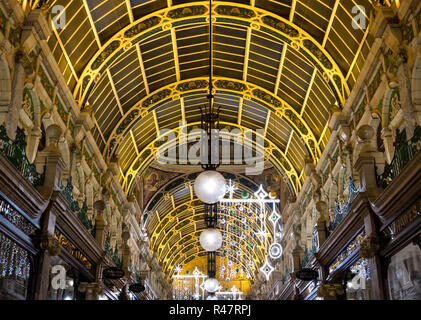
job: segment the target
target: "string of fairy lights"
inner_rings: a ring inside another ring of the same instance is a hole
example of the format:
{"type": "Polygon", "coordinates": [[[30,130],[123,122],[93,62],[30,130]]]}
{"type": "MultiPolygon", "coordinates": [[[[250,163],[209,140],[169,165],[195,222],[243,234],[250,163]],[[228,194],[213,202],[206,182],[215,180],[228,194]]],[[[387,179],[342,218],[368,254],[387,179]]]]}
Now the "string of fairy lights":
{"type": "Polygon", "coordinates": [[[173,278],[174,299],[204,299],[206,294],[215,299],[240,299],[245,294],[234,285],[229,289],[223,290],[222,282],[229,286],[231,282],[245,279],[250,280],[255,279],[260,271],[268,281],[274,269],[273,263],[282,256],[282,248],[279,242],[279,232],[282,228],[278,206],[280,201],[272,196],[261,185],[253,195],[244,190],[239,196],[236,185],[230,180],[226,188],[225,197],[220,199],[218,208],[219,214],[217,229],[222,230],[222,244],[218,250],[218,256],[217,273],[219,281],[210,296],[205,282],[210,278],[195,267],[192,275],[186,270],[184,275],[180,274],[183,269],[179,264],[174,270],[176,274],[173,278]],[[256,246],[265,250],[264,264],[259,267],[258,261],[251,258],[255,256],[256,246]]]}

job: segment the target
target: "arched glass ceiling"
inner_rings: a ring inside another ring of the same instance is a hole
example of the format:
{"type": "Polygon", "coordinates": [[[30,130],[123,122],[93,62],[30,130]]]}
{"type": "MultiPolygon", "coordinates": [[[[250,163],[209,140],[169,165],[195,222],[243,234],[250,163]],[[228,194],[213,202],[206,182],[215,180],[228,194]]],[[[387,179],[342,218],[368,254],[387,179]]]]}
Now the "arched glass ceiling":
{"type": "MultiPolygon", "coordinates": [[[[369,29],[353,29],[351,11],[355,1],[301,1],[289,0],[285,1],[214,1],[212,9],[214,18],[214,64],[213,73],[216,80],[217,98],[223,109],[221,120],[228,125],[254,129],[263,127],[270,150],[269,161],[278,162],[280,171],[287,174],[295,193],[299,190],[304,177],[303,170],[304,158],[310,156],[316,163],[330,135],[327,125],[332,104],[343,104],[365,60],[372,41],[368,33],[369,29]]],[[[51,3],[65,6],[68,20],[66,28],[55,32],[48,41],[68,83],[82,108],[88,101],[94,112],[94,138],[105,156],[117,155],[121,161],[121,180],[127,192],[138,170],[143,170],[153,157],[154,149],[151,144],[160,128],[174,127],[180,119],[194,122],[198,120],[201,90],[205,93],[207,85],[209,43],[208,2],[192,1],[126,1],[58,0],[51,3]]],[[[357,4],[366,6],[368,19],[372,6],[368,0],[357,4]]]]}
{"type": "MultiPolygon", "coordinates": [[[[204,210],[203,203],[195,197],[193,190],[193,182],[198,173],[193,173],[180,176],[175,178],[167,184],[160,188],[147,204],[143,223],[150,236],[150,249],[156,253],[158,261],[162,264],[165,273],[171,278],[177,265],[184,265],[195,259],[206,256],[206,252],[200,247],[199,238],[201,232],[206,226],[203,218],[204,210]]],[[[264,240],[257,235],[261,228],[257,221],[256,209],[260,213],[256,204],[250,204],[243,207],[242,215],[244,219],[240,220],[222,210],[219,214],[219,223],[218,227],[224,234],[228,231],[238,247],[228,251],[218,250],[216,254],[220,257],[226,257],[238,264],[250,275],[250,280],[258,274],[258,270],[265,260],[266,254],[264,240]],[[233,222],[235,229],[224,230],[220,222],[224,220],[233,222]],[[240,249],[244,257],[240,257],[236,254],[240,249]]],[[[224,173],[226,180],[231,179],[238,187],[233,197],[240,199],[244,191],[252,195],[258,188],[257,184],[244,176],[224,173]]],[[[272,242],[273,227],[272,223],[267,223],[268,237],[268,243],[272,242]]],[[[271,212],[272,208],[269,204],[266,208],[267,212],[271,212]]]]}

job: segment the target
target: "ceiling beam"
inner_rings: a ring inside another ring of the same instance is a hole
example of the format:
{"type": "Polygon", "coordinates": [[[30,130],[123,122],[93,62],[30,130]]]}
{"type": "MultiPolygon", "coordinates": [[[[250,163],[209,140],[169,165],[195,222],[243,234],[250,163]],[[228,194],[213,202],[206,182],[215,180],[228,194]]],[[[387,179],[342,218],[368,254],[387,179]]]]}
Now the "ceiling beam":
{"type": "MultiPolygon", "coordinates": [[[[352,71],[356,63],[362,49],[365,43],[370,30],[371,24],[371,19],[365,31],[363,38],[360,43],[358,48],[355,54],[352,62],[349,69],[347,74],[345,77],[345,81],[347,81],[351,75],[352,73],[352,71]]],[[[348,93],[349,95],[349,92],[348,93]]]]}
{"type": "Polygon", "coordinates": [[[289,153],[288,152],[289,147],[291,143],[294,132],[293,130],[292,130],[289,137],[285,151],[285,154],[289,153]]]}
{"type": "Polygon", "coordinates": [[[180,100],[181,109],[182,121],[184,124],[185,120],[185,104],[184,97],[181,97],[180,100]]]}
{"type": "Polygon", "coordinates": [[[244,98],[241,97],[240,99],[238,113],[238,119],[237,121],[238,125],[241,125],[242,114],[243,108],[244,98]]]}
{"type": "Polygon", "coordinates": [[[244,60],[243,77],[243,81],[247,81],[248,64],[250,51],[250,47],[251,39],[252,29],[249,27],[247,31],[246,41],[245,48],[244,60]]]}
{"type": "Polygon", "coordinates": [[[296,6],[297,0],[293,0],[291,6],[290,14],[289,17],[289,21],[292,22],[294,17],[296,6]]]}
{"type": "Polygon", "coordinates": [[[156,131],[158,137],[159,135],[159,126],[157,116],[155,110],[153,111],[153,115],[156,131]]]}
{"type": "Polygon", "coordinates": [[[277,97],[277,93],[279,89],[280,81],[282,73],[284,62],[286,54],[287,48],[287,44],[285,43],[283,47],[282,53],[277,74],[277,79],[275,85],[274,93],[277,97]]]}
{"type": "Polygon", "coordinates": [[[303,102],[302,106],[302,110],[301,111],[300,116],[302,116],[306,107],[309,98],[310,92],[311,94],[312,87],[314,83],[315,78],[317,74],[317,68],[314,68],[311,79],[308,86],[306,93],[306,95],[303,102]]]}
{"type": "Polygon", "coordinates": [[[322,44],[322,45],[324,48],[326,44],[332,27],[334,19],[335,19],[337,9],[339,5],[339,1],[341,0],[336,0],[333,8],[332,11],[328,25],[326,30],[322,44]]]}
{"type": "Polygon", "coordinates": [[[325,126],[325,127],[322,132],[322,133],[318,142],[319,147],[320,145],[321,144],[325,134],[329,126],[329,124],[328,122],[325,126]]]}
{"type": "Polygon", "coordinates": [[[91,12],[87,3],[87,0],[82,0],[83,4],[85,8],[86,13],[91,26],[92,31],[96,40],[99,49],[103,48],[97,32],[94,21],[92,17],[91,12]]]}
{"type": "Polygon", "coordinates": [[[262,136],[266,137],[268,127],[271,115],[271,110],[269,110],[267,114],[267,116],[264,129],[264,135],[262,136]]]}
{"type": "Polygon", "coordinates": [[[129,17],[130,21],[130,23],[133,23],[134,22],[134,18],[132,9],[130,0],[126,0],[126,4],[129,17]]]}
{"type": "Polygon", "coordinates": [[[108,78],[114,94],[115,98],[121,114],[122,115],[124,116],[124,114],[119,97],[113,80],[110,70],[107,68],[106,70],[108,78]]]}
{"type": "Polygon", "coordinates": [[[150,94],[149,86],[147,80],[146,73],[141,52],[139,43],[137,43],[136,46],[137,53],[139,61],[139,63],[142,75],[147,96],[148,95],[150,94]]]}
{"type": "Polygon", "coordinates": [[[95,116],[92,116],[92,118],[96,127],[97,127],[99,133],[104,143],[106,144],[107,142],[104,136],[103,135],[102,130],[101,130],[99,125],[97,121],[95,116]]]}
{"type": "Polygon", "coordinates": [[[177,208],[176,207],[174,197],[175,196],[171,195],[171,201],[173,209],[177,208]]]}
{"type": "Polygon", "coordinates": [[[136,153],[139,157],[139,152],[135,138],[132,130],[130,130],[130,133],[133,144],[135,148],[136,153]]]}
{"type": "Polygon", "coordinates": [[[58,42],[60,46],[64,56],[71,71],[73,76],[75,77],[76,81],[79,81],[79,79],[76,72],[75,71],[73,65],[67,52],[56,29],[57,28],[52,28],[53,31],[56,36],[58,42]]]}
{"type": "Polygon", "coordinates": [[[177,81],[180,81],[181,76],[180,75],[180,71],[178,53],[178,49],[176,35],[175,28],[171,28],[171,37],[173,52],[175,69],[176,73],[176,77],[177,81]]]}

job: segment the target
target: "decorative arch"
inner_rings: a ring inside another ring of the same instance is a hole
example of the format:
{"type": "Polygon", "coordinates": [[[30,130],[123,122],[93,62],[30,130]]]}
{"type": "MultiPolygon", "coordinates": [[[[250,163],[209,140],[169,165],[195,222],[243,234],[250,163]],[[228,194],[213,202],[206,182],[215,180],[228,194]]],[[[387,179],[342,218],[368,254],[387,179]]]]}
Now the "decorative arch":
{"type": "MultiPolygon", "coordinates": [[[[224,93],[240,94],[245,98],[252,99],[287,122],[294,131],[303,139],[315,164],[321,155],[320,146],[313,131],[307,123],[299,113],[285,101],[267,90],[257,85],[248,83],[240,80],[222,77],[214,77],[213,85],[217,92],[224,93]]],[[[209,87],[207,77],[197,77],[172,84],[151,93],[142,99],[138,104],[131,108],[119,122],[110,136],[104,149],[103,156],[109,159],[118,146],[117,139],[122,136],[137,122],[152,112],[160,105],[171,100],[177,100],[195,92],[199,92],[209,87]]]]}
{"type": "MultiPolygon", "coordinates": [[[[265,158],[267,157],[278,170],[280,172],[288,176],[290,183],[290,191],[292,195],[295,195],[301,187],[301,183],[298,178],[299,176],[294,167],[282,151],[280,150],[272,143],[268,139],[263,137],[267,145],[265,153],[265,158]]],[[[129,193],[132,184],[137,174],[143,172],[152,162],[154,160],[159,148],[163,143],[159,141],[153,141],[141,151],[135,160],[122,178],[122,185],[127,194],[129,193]]],[[[179,140],[179,128],[175,128],[175,132],[177,137],[176,140],[171,140],[167,142],[167,146],[170,147],[174,146],[179,140]]],[[[238,128],[242,130],[248,129],[242,126],[230,123],[221,122],[221,126],[226,125],[238,128]]],[[[200,122],[187,124],[187,127],[192,127],[200,125],[200,122]]],[[[248,143],[252,143],[252,141],[247,141],[248,143]]],[[[255,146],[251,145],[253,149],[255,146]]]]}

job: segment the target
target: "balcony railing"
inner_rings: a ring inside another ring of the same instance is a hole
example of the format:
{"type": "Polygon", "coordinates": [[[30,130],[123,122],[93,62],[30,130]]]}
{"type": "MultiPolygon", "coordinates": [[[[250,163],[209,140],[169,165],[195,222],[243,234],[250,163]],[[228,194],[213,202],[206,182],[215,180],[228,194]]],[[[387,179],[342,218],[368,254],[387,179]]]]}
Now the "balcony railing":
{"type": "Polygon", "coordinates": [[[376,170],[376,175],[377,183],[378,187],[385,188],[398,176],[403,169],[414,157],[421,148],[421,126],[418,126],[415,130],[412,138],[406,141],[406,133],[404,129],[402,132],[397,132],[395,141],[394,146],[395,146],[395,150],[393,159],[390,164],[385,165],[384,171],[381,175],[377,174],[377,167],[376,170]]]}
{"type": "Polygon", "coordinates": [[[104,246],[105,251],[110,255],[113,261],[116,265],[117,266],[121,268],[122,264],[122,262],[119,256],[117,246],[114,251],[113,253],[113,251],[110,244],[110,236],[111,235],[107,234],[104,246]]]}
{"type": "Polygon", "coordinates": [[[349,213],[351,204],[355,199],[359,192],[359,188],[354,187],[354,182],[352,178],[349,178],[348,189],[348,197],[347,201],[343,204],[341,209],[339,202],[335,199],[334,215],[333,220],[331,220],[329,225],[327,229],[327,237],[336,229],[343,220],[345,216],[349,213]]]}
{"type": "Polygon", "coordinates": [[[22,175],[25,179],[35,187],[39,186],[44,184],[45,168],[43,173],[37,173],[35,165],[30,163],[26,155],[26,140],[25,134],[23,129],[18,128],[16,132],[16,137],[14,141],[10,139],[7,135],[6,130],[4,126],[0,126],[0,152],[4,154],[11,163],[22,175]]]}
{"type": "Polygon", "coordinates": [[[86,201],[87,200],[83,201],[82,207],[79,207],[79,202],[74,199],[72,190],[73,191],[72,179],[71,177],[67,180],[67,184],[66,187],[62,189],[61,193],[66,199],[69,203],[70,209],[77,215],[79,219],[85,227],[91,234],[94,238],[95,236],[95,228],[92,222],[89,218],[87,213],[88,209],[86,202],[86,201]]]}

